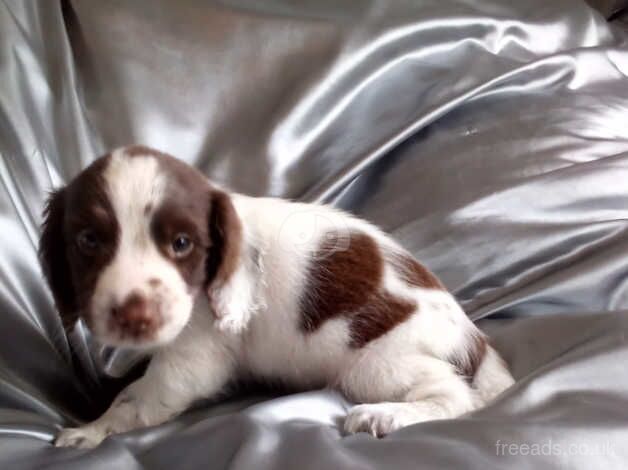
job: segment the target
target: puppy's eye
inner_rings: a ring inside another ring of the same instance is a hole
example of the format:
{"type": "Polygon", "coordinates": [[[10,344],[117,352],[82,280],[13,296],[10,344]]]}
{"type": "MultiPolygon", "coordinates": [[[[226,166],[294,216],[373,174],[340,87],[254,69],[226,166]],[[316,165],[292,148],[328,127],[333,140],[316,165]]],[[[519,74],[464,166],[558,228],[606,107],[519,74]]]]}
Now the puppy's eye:
{"type": "Polygon", "coordinates": [[[85,254],[92,254],[98,249],[100,245],[100,241],[98,237],[94,231],[90,229],[84,229],[78,233],[76,240],[77,245],[80,250],[85,254]]]}
{"type": "Polygon", "coordinates": [[[187,234],[178,234],[174,239],[171,244],[171,249],[174,257],[179,258],[185,257],[187,255],[192,251],[193,246],[193,242],[187,234]]]}

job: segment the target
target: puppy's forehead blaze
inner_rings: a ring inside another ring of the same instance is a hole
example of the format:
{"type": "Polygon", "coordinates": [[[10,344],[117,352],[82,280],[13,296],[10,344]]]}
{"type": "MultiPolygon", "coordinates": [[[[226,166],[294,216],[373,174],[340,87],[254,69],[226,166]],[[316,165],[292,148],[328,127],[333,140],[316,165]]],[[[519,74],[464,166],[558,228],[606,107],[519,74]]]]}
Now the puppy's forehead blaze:
{"type": "Polygon", "coordinates": [[[169,242],[168,238],[176,236],[178,232],[184,232],[191,236],[199,243],[206,244],[210,185],[204,175],[175,158],[144,148],[114,150],[103,173],[109,195],[116,217],[120,220],[122,244],[127,246],[151,242],[161,244],[169,242]]]}
{"type": "MultiPolygon", "coordinates": [[[[138,156],[131,158],[121,149],[113,152],[105,169],[103,175],[111,203],[117,216],[125,222],[130,223],[134,220],[137,221],[143,218],[146,206],[155,207],[161,203],[166,189],[166,176],[160,168],[157,159],[151,156],[138,156]]],[[[122,227],[126,229],[140,228],[132,225],[122,227]]]]}

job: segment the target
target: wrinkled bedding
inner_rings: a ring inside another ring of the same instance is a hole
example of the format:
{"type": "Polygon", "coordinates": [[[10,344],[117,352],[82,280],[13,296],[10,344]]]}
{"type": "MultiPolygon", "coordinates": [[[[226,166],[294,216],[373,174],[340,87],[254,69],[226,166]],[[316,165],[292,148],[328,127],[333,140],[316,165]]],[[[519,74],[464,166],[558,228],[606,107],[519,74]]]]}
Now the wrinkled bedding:
{"type": "Polygon", "coordinates": [[[0,468],[312,469],[523,468],[628,469],[628,19],[616,2],[590,2],[605,7],[598,12],[584,1],[564,0],[515,2],[488,0],[227,1],[65,1],[3,0],[0,9],[0,468]],[[334,204],[381,225],[441,277],[511,365],[517,383],[493,405],[458,419],[418,424],[379,440],[365,434],[344,437],[339,426],[350,403],[333,391],[296,392],[251,385],[224,400],[202,403],[170,423],[109,438],[95,450],[57,449],[50,444],[59,427],[78,424],[98,416],[122,385],[141,372],[142,356],[97,345],[81,325],[69,336],[64,333],[38,266],[36,252],[43,202],[49,190],[64,183],[103,151],[132,142],[149,144],[194,164],[213,179],[239,192],[334,204]]]}

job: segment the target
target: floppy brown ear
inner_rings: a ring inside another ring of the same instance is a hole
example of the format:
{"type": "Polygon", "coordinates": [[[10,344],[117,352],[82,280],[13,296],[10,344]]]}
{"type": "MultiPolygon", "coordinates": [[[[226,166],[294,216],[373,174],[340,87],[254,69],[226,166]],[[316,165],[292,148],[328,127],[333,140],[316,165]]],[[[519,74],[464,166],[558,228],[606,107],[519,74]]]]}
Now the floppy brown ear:
{"type": "Polygon", "coordinates": [[[228,194],[214,189],[211,195],[209,222],[209,234],[211,241],[210,251],[207,262],[207,275],[208,289],[215,290],[223,286],[236,271],[240,256],[242,241],[242,225],[228,194]]]}
{"type": "Polygon", "coordinates": [[[212,309],[218,320],[219,328],[237,333],[245,328],[255,307],[253,300],[254,290],[254,283],[251,279],[249,261],[245,255],[245,248],[243,234],[243,225],[232,203],[231,198],[227,193],[217,190],[212,192],[209,222],[209,232],[211,239],[211,245],[207,263],[207,291],[212,309]]]}
{"type": "Polygon", "coordinates": [[[68,331],[73,327],[78,318],[75,293],[71,277],[71,273],[66,251],[66,245],[64,236],[65,192],[61,189],[51,194],[46,204],[43,215],[44,219],[39,247],[39,256],[44,275],[51,290],[64,327],[68,331]]]}

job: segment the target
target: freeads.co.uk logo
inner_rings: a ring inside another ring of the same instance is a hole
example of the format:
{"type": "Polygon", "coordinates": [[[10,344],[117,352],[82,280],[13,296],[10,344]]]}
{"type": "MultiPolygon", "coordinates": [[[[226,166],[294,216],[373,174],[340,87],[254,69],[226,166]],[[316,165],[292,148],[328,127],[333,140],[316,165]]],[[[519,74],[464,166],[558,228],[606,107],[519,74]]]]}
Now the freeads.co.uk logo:
{"type": "Polygon", "coordinates": [[[614,446],[610,441],[596,442],[586,442],[582,441],[578,442],[558,442],[548,438],[547,440],[538,442],[510,442],[497,440],[495,444],[495,451],[497,456],[591,456],[595,457],[616,456],[614,446]]]}

